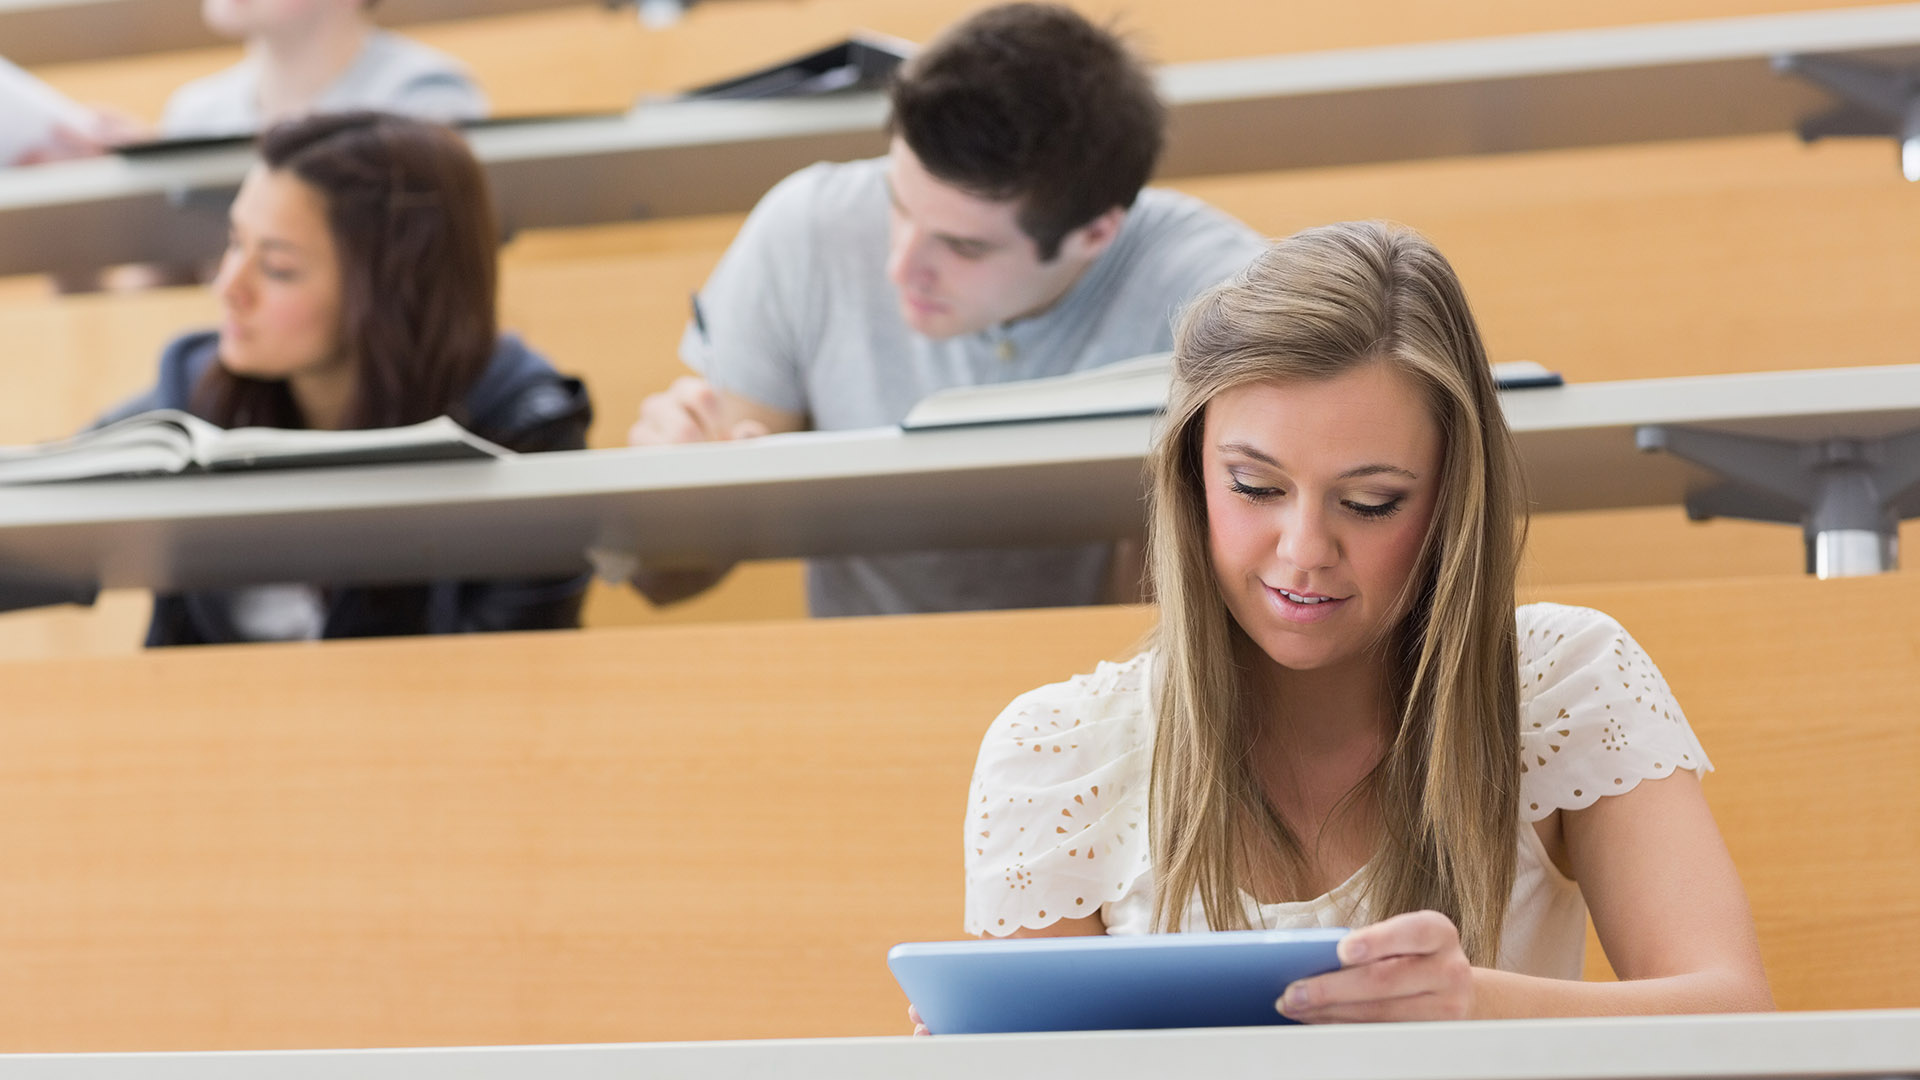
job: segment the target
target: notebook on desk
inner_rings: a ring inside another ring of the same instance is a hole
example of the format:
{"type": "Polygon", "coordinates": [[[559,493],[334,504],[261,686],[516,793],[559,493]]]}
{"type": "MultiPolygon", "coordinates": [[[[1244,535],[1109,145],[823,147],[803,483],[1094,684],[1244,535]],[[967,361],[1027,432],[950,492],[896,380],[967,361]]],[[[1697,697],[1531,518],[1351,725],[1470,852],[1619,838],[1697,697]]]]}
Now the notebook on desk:
{"type": "MultiPolygon", "coordinates": [[[[906,431],[1045,420],[1153,414],[1164,410],[1170,387],[1170,357],[1158,353],[1060,375],[1032,379],[957,387],[933,393],[915,405],[900,425],[906,431]]],[[[1497,389],[1509,391],[1562,386],[1561,375],[1531,361],[1492,364],[1497,389]]]]}
{"type": "Polygon", "coordinates": [[[895,946],[888,954],[889,967],[930,1030],[937,1034],[1244,1026],[1292,1023],[1276,1011],[1276,1002],[1291,981],[1340,968],[1335,948],[1347,930],[1317,928],[1111,937],[1092,936],[909,943],[895,946]]]}
{"type": "Polygon", "coordinates": [[[260,469],[358,465],[504,457],[512,452],[471,433],[447,416],[403,427],[336,431],[253,428],[224,429],[180,410],[154,410],[129,417],[60,441],[20,447],[0,447],[0,486],[118,477],[260,469]]]}

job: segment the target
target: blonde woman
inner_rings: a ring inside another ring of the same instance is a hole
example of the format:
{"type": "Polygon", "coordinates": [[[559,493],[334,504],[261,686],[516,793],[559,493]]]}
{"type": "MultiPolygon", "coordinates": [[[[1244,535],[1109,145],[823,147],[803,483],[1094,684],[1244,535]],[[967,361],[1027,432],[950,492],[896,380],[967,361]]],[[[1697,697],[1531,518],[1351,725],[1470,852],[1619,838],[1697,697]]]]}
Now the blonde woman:
{"type": "Polygon", "coordinates": [[[1600,612],[1542,603],[1514,609],[1514,578],[1525,518],[1516,463],[1479,334],[1451,265],[1417,233],[1387,224],[1350,222],[1292,236],[1191,306],[1178,332],[1173,395],[1152,463],[1151,572],[1162,615],[1152,647],[1134,659],[1022,695],[991,725],[979,755],[966,816],[967,930],[978,934],[1028,936],[1296,926],[1350,926],[1339,971],[1292,984],[1275,1008],[1309,1022],[1770,1009],[1745,894],[1700,792],[1708,761],[1662,677],[1624,628],[1600,612]],[[1588,911],[1621,982],[1580,983],[1588,911]]]}

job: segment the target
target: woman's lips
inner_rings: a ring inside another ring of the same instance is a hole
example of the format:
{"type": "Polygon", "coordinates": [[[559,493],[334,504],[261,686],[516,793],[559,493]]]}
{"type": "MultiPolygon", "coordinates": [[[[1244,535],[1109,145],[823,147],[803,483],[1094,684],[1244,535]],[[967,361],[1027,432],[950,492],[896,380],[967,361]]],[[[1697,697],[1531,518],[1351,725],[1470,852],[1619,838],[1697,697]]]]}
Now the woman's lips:
{"type": "Polygon", "coordinates": [[[1271,605],[1280,617],[1294,623],[1305,624],[1317,623],[1330,618],[1352,598],[1348,597],[1337,598],[1308,591],[1284,590],[1263,584],[1271,605]]]}

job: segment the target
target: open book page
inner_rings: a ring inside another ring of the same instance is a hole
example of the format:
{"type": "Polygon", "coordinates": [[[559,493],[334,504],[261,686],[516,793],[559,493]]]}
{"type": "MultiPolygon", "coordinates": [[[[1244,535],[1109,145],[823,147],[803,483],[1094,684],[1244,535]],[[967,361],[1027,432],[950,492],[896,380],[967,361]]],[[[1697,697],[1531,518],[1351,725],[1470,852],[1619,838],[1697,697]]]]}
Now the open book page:
{"type": "Polygon", "coordinates": [[[158,410],[137,415],[57,442],[25,447],[0,448],[0,486],[73,480],[172,474],[186,472],[330,466],[504,457],[512,452],[470,433],[446,416],[407,427],[344,431],[318,431],[257,428],[224,429],[178,410],[158,410]]]}
{"type": "Polygon", "coordinates": [[[403,427],[340,431],[291,430],[264,428],[240,428],[223,431],[197,455],[198,464],[211,471],[433,461],[512,456],[512,452],[469,432],[449,417],[445,416],[403,427]]]}
{"type": "Polygon", "coordinates": [[[196,459],[195,428],[205,428],[217,437],[217,427],[183,412],[160,410],[136,415],[59,441],[30,446],[0,447],[0,484],[29,484],[108,476],[130,476],[175,473],[191,466],[196,459]]]}
{"type": "Polygon", "coordinates": [[[913,430],[1038,420],[1154,413],[1164,409],[1170,385],[1170,358],[1162,353],[1055,376],[1010,382],[952,388],[930,395],[914,407],[902,422],[902,429],[913,430]]]}
{"type": "MultiPolygon", "coordinates": [[[[927,396],[909,412],[900,427],[909,431],[1013,422],[1149,414],[1164,410],[1170,386],[1170,356],[1155,354],[1062,375],[1019,381],[952,388],[927,396]]],[[[1562,385],[1562,377],[1534,362],[1520,361],[1492,365],[1496,383],[1502,391],[1562,385]]]]}
{"type": "Polygon", "coordinates": [[[0,166],[12,165],[32,151],[43,148],[50,140],[56,125],[85,130],[92,124],[90,114],[82,107],[16,65],[0,56],[0,166]]]}

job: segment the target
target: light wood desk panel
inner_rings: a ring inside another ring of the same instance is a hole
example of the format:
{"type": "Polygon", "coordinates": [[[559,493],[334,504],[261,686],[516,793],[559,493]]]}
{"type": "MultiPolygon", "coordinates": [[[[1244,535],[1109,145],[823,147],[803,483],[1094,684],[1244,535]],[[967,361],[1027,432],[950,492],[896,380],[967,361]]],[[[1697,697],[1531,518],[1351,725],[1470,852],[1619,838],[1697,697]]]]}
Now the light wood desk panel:
{"type": "MultiPolygon", "coordinates": [[[[10,691],[0,772],[0,950],[0,1049],[111,1049],[599,1041],[897,1033],[902,1003],[880,959],[892,941],[958,934],[960,810],[979,732],[1014,693],[1128,653],[1151,620],[1146,609],[1119,608],[233,649],[0,666],[10,691]]],[[[1775,992],[1784,1008],[1892,1007],[1920,1000],[1920,813],[1909,793],[1920,762],[1911,688],[1920,664],[1920,578],[1828,581],[1793,578],[1552,590],[1551,599],[1598,606],[1620,617],[1663,668],[1719,769],[1705,786],[1751,894],[1775,992]]]]}
{"type": "Polygon", "coordinates": [[[0,666],[10,688],[0,799],[0,850],[14,869],[0,885],[0,934],[13,961],[0,976],[0,1046],[8,1049],[363,1045],[647,1039],[896,1032],[903,1005],[878,960],[886,942],[951,934],[959,925],[958,816],[980,731],[1018,691],[1128,651],[1149,617],[1137,609],[1035,615],[785,624],[235,650],[188,650],[120,659],[0,666]]]}
{"type": "MultiPolygon", "coordinates": [[[[629,11],[607,12],[584,0],[575,7],[407,27],[405,34],[458,56],[470,66],[500,112],[509,114],[623,107],[638,95],[683,89],[761,66],[864,28],[923,42],[981,5],[975,0],[737,0],[702,4],[669,30],[646,30],[629,11]]],[[[1100,20],[1117,23],[1152,59],[1172,63],[1296,51],[1359,47],[1666,21],[1871,6],[1856,0],[1585,0],[1574,3],[1531,4],[1491,1],[1440,6],[1418,0],[1372,0],[1340,6],[1288,0],[1250,5],[1234,0],[1079,0],[1073,6],[1100,20]]],[[[155,120],[166,97],[179,84],[237,61],[238,47],[213,47],[142,56],[36,66],[35,72],[81,100],[113,103],[155,120]]]]}
{"type": "MultiPolygon", "coordinates": [[[[1703,786],[1752,900],[1763,952],[1778,1004],[1785,1009],[1877,1007],[1920,1004],[1920,804],[1912,796],[1913,777],[1920,774],[1920,710],[1913,693],[1920,680],[1920,575],[1906,572],[1875,579],[1774,579],[1537,589],[1536,597],[1597,607],[1619,618],[1661,668],[1716,767],[1703,786]]],[[[1589,974],[1605,972],[1604,957],[1590,956],[1589,974]]]]}

